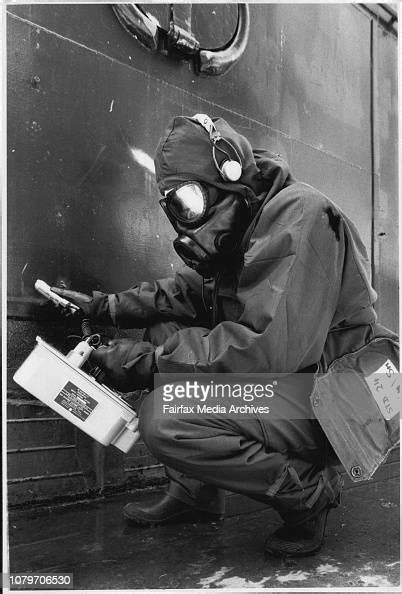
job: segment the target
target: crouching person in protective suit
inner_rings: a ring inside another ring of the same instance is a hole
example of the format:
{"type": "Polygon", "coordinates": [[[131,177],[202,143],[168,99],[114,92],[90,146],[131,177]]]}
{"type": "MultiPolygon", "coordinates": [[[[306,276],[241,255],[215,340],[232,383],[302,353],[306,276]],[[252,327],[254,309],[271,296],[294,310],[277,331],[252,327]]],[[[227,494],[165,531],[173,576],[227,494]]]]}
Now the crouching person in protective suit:
{"type": "MultiPolygon", "coordinates": [[[[158,144],[155,160],[157,182],[162,196],[161,205],[178,235],[173,246],[188,268],[174,277],[145,283],[117,294],[94,293],[91,297],[72,291],[53,289],[78,305],[95,320],[123,328],[147,328],[143,343],[127,339],[114,340],[92,356],[106,373],[106,383],[124,392],[152,386],[154,373],[289,373],[327,368],[330,362],[367,344],[374,336],[392,334],[377,324],[373,306],[377,295],[370,285],[368,257],[355,227],[334,203],[310,186],[293,179],[286,164],[277,154],[252,149],[248,141],[224,121],[199,114],[193,117],[175,117],[158,144]]],[[[170,483],[167,492],[156,505],[148,507],[130,503],[123,509],[126,520],[149,525],[199,518],[216,520],[224,515],[224,490],[240,493],[273,506],[282,517],[284,524],[268,538],[265,550],[274,555],[309,555],[322,546],[328,511],[339,504],[342,482],[336,466],[340,464],[325,434],[312,412],[309,390],[282,395],[296,412],[288,419],[250,418],[238,419],[209,416],[202,418],[152,418],[154,391],[147,396],[139,412],[139,432],[150,451],[165,464],[170,483]]]]}

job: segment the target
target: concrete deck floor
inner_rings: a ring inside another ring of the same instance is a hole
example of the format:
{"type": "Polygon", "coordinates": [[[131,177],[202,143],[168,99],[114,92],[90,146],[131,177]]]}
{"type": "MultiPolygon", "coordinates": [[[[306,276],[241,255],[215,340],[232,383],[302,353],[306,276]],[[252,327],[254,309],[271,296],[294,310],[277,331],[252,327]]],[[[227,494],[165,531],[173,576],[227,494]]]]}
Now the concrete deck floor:
{"type": "MultiPolygon", "coordinates": [[[[266,537],[280,523],[277,515],[270,509],[230,517],[220,524],[183,524],[151,528],[129,527],[124,523],[120,512],[123,505],[134,498],[133,494],[37,513],[22,511],[11,513],[9,531],[11,572],[70,572],[74,574],[74,588],[82,590],[97,589],[131,589],[255,588],[260,589],[350,587],[359,588],[383,588],[387,592],[400,585],[399,518],[399,479],[392,479],[381,483],[369,483],[345,491],[342,506],[330,513],[327,529],[327,537],[322,551],[313,557],[297,560],[282,560],[265,557],[263,550],[266,537]]],[[[141,500],[151,495],[143,493],[135,496],[141,500]]]]}

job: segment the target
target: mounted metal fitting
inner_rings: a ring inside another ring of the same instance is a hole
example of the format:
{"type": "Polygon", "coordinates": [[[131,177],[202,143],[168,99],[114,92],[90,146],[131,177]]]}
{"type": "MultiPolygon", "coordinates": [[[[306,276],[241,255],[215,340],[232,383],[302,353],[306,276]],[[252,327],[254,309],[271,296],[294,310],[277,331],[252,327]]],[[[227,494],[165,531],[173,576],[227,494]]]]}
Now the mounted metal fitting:
{"type": "Polygon", "coordinates": [[[236,29],[231,39],[221,48],[213,49],[201,48],[199,42],[194,36],[191,30],[191,5],[187,5],[189,19],[175,19],[175,10],[180,5],[170,5],[171,16],[168,30],[163,29],[157,20],[135,4],[113,4],[112,8],[123,28],[144,47],[151,52],[158,52],[168,55],[180,56],[184,60],[192,60],[195,73],[213,76],[222,75],[229,71],[244,53],[248,42],[250,26],[249,9],[247,4],[237,4],[238,14],[236,29]],[[176,20],[180,21],[179,25],[176,20]]]}

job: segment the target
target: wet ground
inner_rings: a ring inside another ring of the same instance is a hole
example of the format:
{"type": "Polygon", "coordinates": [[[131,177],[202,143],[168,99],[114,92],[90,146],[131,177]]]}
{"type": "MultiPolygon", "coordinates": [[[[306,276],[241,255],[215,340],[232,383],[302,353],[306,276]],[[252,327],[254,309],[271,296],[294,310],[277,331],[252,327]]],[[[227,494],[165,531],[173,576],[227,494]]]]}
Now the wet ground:
{"type": "Polygon", "coordinates": [[[76,505],[61,509],[38,512],[26,511],[13,512],[10,517],[10,556],[11,572],[68,572],[74,574],[74,588],[83,590],[98,589],[254,588],[260,589],[350,587],[360,588],[381,587],[397,587],[400,581],[399,522],[399,479],[392,479],[381,483],[368,483],[345,492],[342,506],[330,513],[324,547],[316,556],[298,560],[282,560],[265,557],[263,551],[265,538],[280,523],[277,515],[270,509],[230,517],[220,524],[185,524],[151,528],[127,527],[121,516],[121,506],[134,498],[156,497],[156,493],[127,494],[102,501],[76,505]]]}

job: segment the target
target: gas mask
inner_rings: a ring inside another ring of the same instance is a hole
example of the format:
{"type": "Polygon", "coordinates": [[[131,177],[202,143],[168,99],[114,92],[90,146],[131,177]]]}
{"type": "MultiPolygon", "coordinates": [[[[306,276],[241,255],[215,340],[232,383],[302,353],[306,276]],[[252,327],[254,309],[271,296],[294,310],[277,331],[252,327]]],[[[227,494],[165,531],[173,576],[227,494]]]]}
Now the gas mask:
{"type": "Polygon", "coordinates": [[[174,241],[174,249],[185,264],[194,269],[204,277],[212,276],[228,264],[238,249],[245,230],[250,221],[250,207],[247,199],[243,195],[232,193],[224,193],[211,185],[207,185],[194,181],[187,181],[165,193],[165,197],[159,202],[179,236],[174,241]]]}

